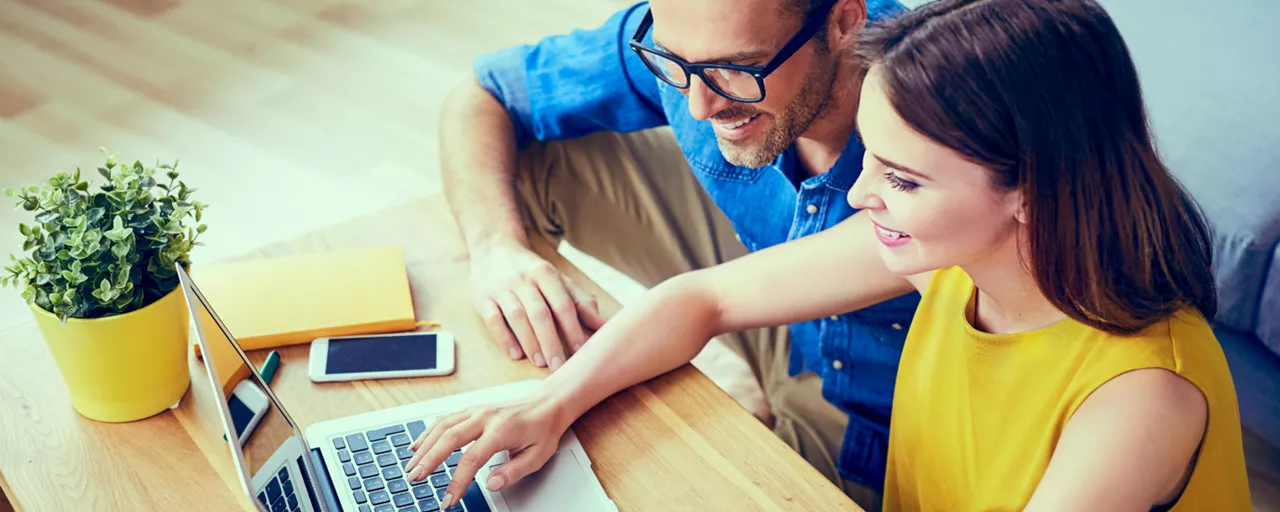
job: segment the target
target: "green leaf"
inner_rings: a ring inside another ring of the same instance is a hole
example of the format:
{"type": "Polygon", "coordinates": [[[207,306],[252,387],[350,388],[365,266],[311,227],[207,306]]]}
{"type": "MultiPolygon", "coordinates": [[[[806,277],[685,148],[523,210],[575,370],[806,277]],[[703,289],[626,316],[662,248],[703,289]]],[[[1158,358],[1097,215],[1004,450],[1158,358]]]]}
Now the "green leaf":
{"type": "Polygon", "coordinates": [[[19,191],[15,189],[10,187],[3,188],[3,194],[8,197],[17,197],[19,192],[19,191]]]}
{"type": "Polygon", "coordinates": [[[112,175],[109,167],[113,167],[113,165],[109,165],[108,167],[98,167],[97,169],[100,175],[102,175],[105,179],[110,180],[112,179],[112,175]]]}
{"type": "Polygon", "coordinates": [[[24,236],[30,236],[31,232],[30,228],[24,224],[20,223],[19,225],[19,229],[20,233],[24,236]]]}
{"type": "Polygon", "coordinates": [[[87,182],[80,182],[75,185],[74,189],[83,192],[87,191],[89,188],[89,183],[87,182]]]}
{"type": "Polygon", "coordinates": [[[46,211],[36,215],[35,219],[37,223],[43,224],[47,224],[54,221],[59,217],[59,212],[50,210],[52,211],[46,211]]]}
{"type": "Polygon", "coordinates": [[[29,196],[22,204],[23,209],[27,211],[34,211],[39,208],[40,204],[39,199],[33,196],[29,196]]]}

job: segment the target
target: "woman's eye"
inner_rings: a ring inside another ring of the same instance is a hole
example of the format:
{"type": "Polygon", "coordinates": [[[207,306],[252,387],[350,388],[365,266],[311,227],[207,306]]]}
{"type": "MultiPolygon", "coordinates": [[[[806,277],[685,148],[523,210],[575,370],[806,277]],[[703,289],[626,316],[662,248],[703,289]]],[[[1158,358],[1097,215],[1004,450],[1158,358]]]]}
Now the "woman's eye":
{"type": "Polygon", "coordinates": [[[909,192],[920,186],[917,183],[901,178],[891,172],[886,172],[884,175],[889,184],[896,189],[905,192],[909,192]]]}

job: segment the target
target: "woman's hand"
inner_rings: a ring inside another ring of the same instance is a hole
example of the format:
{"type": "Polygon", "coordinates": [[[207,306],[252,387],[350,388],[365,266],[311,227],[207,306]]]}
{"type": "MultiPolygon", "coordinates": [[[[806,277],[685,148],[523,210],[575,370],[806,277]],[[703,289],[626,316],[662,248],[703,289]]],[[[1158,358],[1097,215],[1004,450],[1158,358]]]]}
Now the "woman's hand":
{"type": "Polygon", "coordinates": [[[410,482],[425,479],[456,450],[474,441],[473,445],[462,455],[440,506],[444,509],[454,506],[461,498],[478,471],[496,453],[507,450],[510,459],[492,472],[484,486],[492,491],[499,490],[543,466],[557,450],[559,441],[575,418],[563,413],[553,400],[536,393],[527,398],[505,403],[471,408],[441,417],[410,446],[416,452],[405,469],[410,482]]]}

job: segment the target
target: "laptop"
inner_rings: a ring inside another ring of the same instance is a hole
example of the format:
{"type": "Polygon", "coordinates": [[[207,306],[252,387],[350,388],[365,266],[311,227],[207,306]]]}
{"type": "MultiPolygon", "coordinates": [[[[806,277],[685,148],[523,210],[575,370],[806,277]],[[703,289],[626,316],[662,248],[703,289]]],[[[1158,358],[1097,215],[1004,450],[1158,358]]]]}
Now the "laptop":
{"type": "MultiPolygon", "coordinates": [[[[221,421],[243,490],[260,511],[272,512],[440,512],[440,501],[464,449],[456,451],[423,481],[408,483],[403,470],[413,453],[407,446],[438,417],[462,408],[518,398],[532,390],[538,381],[524,381],[316,423],[308,427],[304,433],[269,387],[187,273],[179,266],[177,270],[203,354],[213,354],[211,347],[232,348],[239,358],[203,358],[221,421]],[[242,442],[237,442],[237,432],[221,377],[242,375],[264,391],[269,399],[265,414],[242,442]]],[[[542,469],[496,493],[472,482],[458,505],[443,512],[574,512],[617,511],[616,505],[608,498],[591,468],[591,461],[571,429],[561,438],[558,450],[542,469]]],[[[490,472],[507,460],[507,452],[500,452],[481,468],[474,481],[485,482],[490,472]]]]}

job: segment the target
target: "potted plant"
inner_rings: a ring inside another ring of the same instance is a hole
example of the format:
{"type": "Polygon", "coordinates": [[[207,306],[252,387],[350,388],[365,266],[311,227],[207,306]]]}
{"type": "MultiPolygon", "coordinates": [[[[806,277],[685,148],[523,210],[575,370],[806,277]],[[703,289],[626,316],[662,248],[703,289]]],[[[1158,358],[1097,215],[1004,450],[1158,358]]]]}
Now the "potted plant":
{"type": "Polygon", "coordinates": [[[190,382],[187,360],[189,317],[174,265],[190,266],[189,253],[207,227],[200,223],[206,205],[190,198],[195,191],[178,179],[177,162],[148,167],[137,161],[128,166],[103,149],[105,164],[97,170],[107,182],[94,192],[77,167],[73,173],[60,172],[41,185],[3,191],[34,216],[34,224],[17,226],[24,239],[22,258],[11,255],[0,285],[16,285],[29,304],[69,390],[73,407],[82,415],[100,421],[117,422],[137,420],[162,412],[180,399],[190,382]]]}

